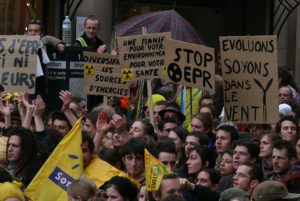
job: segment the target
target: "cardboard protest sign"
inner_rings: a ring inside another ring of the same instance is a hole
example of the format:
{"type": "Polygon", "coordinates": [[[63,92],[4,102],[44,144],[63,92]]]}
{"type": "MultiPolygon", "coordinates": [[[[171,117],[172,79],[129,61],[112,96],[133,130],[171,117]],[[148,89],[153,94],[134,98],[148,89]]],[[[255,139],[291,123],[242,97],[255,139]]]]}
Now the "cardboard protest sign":
{"type": "Polygon", "coordinates": [[[37,53],[40,45],[38,36],[12,35],[2,35],[0,38],[0,84],[4,87],[6,91],[15,92],[24,92],[33,93],[35,92],[36,74],[37,53]]]}
{"type": "Polygon", "coordinates": [[[166,70],[165,74],[169,81],[189,87],[200,88],[211,91],[213,92],[215,87],[214,74],[215,76],[215,70],[214,49],[200,45],[197,45],[185,42],[167,39],[166,42],[166,70]]]}
{"type": "Polygon", "coordinates": [[[234,37],[220,37],[222,70],[224,80],[223,91],[224,89],[225,116],[225,120],[240,123],[275,123],[278,119],[278,79],[277,56],[277,40],[276,36],[236,36],[234,37]]]}
{"type": "Polygon", "coordinates": [[[117,39],[118,43],[120,63],[122,68],[128,72],[128,69],[132,69],[133,75],[132,80],[150,80],[162,77],[162,72],[161,67],[165,65],[165,43],[166,39],[171,39],[171,33],[157,33],[155,34],[149,34],[136,36],[120,37],[117,39]]]}
{"type": "Polygon", "coordinates": [[[122,79],[122,75],[120,69],[120,65],[119,61],[118,56],[109,55],[105,54],[99,55],[101,54],[90,52],[84,52],[84,61],[86,62],[85,66],[84,75],[84,92],[89,95],[102,95],[107,96],[126,97],[130,97],[130,91],[128,83],[122,79]]]}

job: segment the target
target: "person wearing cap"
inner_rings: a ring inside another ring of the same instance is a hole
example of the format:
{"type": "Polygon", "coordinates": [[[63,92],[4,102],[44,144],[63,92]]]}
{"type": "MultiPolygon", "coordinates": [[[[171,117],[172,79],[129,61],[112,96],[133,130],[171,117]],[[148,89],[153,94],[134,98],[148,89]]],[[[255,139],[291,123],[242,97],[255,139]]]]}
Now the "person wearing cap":
{"type": "Polygon", "coordinates": [[[291,200],[295,200],[300,198],[300,194],[290,193],[288,191],[286,187],[283,183],[275,181],[265,181],[256,186],[256,187],[253,192],[251,197],[251,201],[276,201],[291,200]]]}
{"type": "Polygon", "coordinates": [[[283,140],[286,140],[291,142],[295,145],[296,144],[296,140],[298,136],[299,130],[298,122],[296,117],[290,116],[284,116],[277,122],[276,127],[276,132],[281,136],[283,140]]]}
{"type": "Polygon", "coordinates": [[[286,185],[287,188],[289,192],[296,193],[300,193],[300,172],[293,168],[295,164],[297,159],[297,155],[295,146],[289,141],[285,140],[282,140],[274,142],[273,147],[272,160],[274,172],[274,174],[271,178],[271,180],[279,181],[286,185]]]}
{"type": "Polygon", "coordinates": [[[167,105],[166,108],[160,111],[159,114],[161,117],[162,118],[167,118],[165,117],[173,118],[179,126],[186,120],[185,116],[181,111],[180,106],[176,103],[172,102],[167,105]]]}
{"type": "Polygon", "coordinates": [[[243,190],[239,188],[229,188],[225,190],[220,194],[220,196],[219,201],[230,201],[235,198],[243,198],[244,200],[248,200],[248,196],[246,192],[243,190]]]}

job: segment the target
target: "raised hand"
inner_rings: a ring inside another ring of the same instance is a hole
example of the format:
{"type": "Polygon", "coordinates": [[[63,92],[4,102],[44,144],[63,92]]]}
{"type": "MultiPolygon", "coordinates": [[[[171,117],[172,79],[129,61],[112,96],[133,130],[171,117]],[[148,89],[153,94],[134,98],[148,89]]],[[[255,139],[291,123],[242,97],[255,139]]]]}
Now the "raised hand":
{"type": "Polygon", "coordinates": [[[63,101],[63,105],[61,110],[64,112],[65,111],[68,109],[72,99],[72,93],[70,91],[66,90],[61,90],[59,93],[59,98],[63,101]]]}

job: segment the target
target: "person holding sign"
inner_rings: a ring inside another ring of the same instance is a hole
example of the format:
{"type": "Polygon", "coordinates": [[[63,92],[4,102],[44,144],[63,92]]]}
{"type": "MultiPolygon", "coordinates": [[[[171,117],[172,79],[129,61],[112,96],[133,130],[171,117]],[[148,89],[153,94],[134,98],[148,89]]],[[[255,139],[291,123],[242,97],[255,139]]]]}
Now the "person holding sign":
{"type": "Polygon", "coordinates": [[[46,99],[47,89],[47,69],[46,64],[50,63],[50,60],[47,55],[45,47],[45,45],[50,45],[60,52],[62,52],[65,50],[65,46],[63,42],[60,40],[54,37],[48,35],[44,37],[44,28],[42,23],[41,20],[35,19],[31,19],[28,24],[27,29],[26,35],[31,36],[40,36],[41,38],[40,46],[38,50],[37,68],[36,75],[36,94],[37,94],[41,95],[44,100],[46,99]]]}

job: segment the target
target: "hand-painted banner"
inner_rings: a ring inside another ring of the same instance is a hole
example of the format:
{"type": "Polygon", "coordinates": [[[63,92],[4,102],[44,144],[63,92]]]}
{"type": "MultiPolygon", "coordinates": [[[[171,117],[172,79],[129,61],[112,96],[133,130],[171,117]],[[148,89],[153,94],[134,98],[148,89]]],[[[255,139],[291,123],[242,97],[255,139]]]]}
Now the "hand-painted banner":
{"type": "Polygon", "coordinates": [[[118,39],[118,44],[121,67],[124,69],[132,68],[134,73],[133,74],[133,80],[147,80],[145,79],[151,80],[157,78],[162,78],[162,71],[161,67],[165,65],[165,43],[166,39],[171,39],[171,33],[158,33],[154,34],[149,34],[136,36],[120,37],[118,39]]]}
{"type": "Polygon", "coordinates": [[[234,37],[220,37],[220,42],[222,69],[222,74],[224,79],[224,83],[223,87],[224,93],[225,111],[224,109],[225,120],[240,123],[275,123],[278,119],[278,79],[277,56],[277,40],[276,36],[236,36],[234,37]]]}
{"type": "Polygon", "coordinates": [[[214,80],[215,70],[214,49],[200,45],[197,45],[185,42],[173,40],[166,40],[166,76],[168,80],[174,83],[181,84],[185,86],[204,89],[210,91],[214,92],[215,82],[214,80]]]}
{"type": "Polygon", "coordinates": [[[0,84],[4,87],[6,91],[15,92],[24,92],[35,93],[35,80],[37,57],[38,49],[40,45],[38,36],[12,35],[2,35],[0,38],[0,84]]]}
{"type": "Polygon", "coordinates": [[[97,53],[88,52],[84,52],[84,61],[86,62],[84,68],[84,92],[89,95],[100,95],[122,97],[130,97],[130,91],[128,82],[124,81],[122,78],[118,56],[103,54],[101,55],[97,53]]]}

